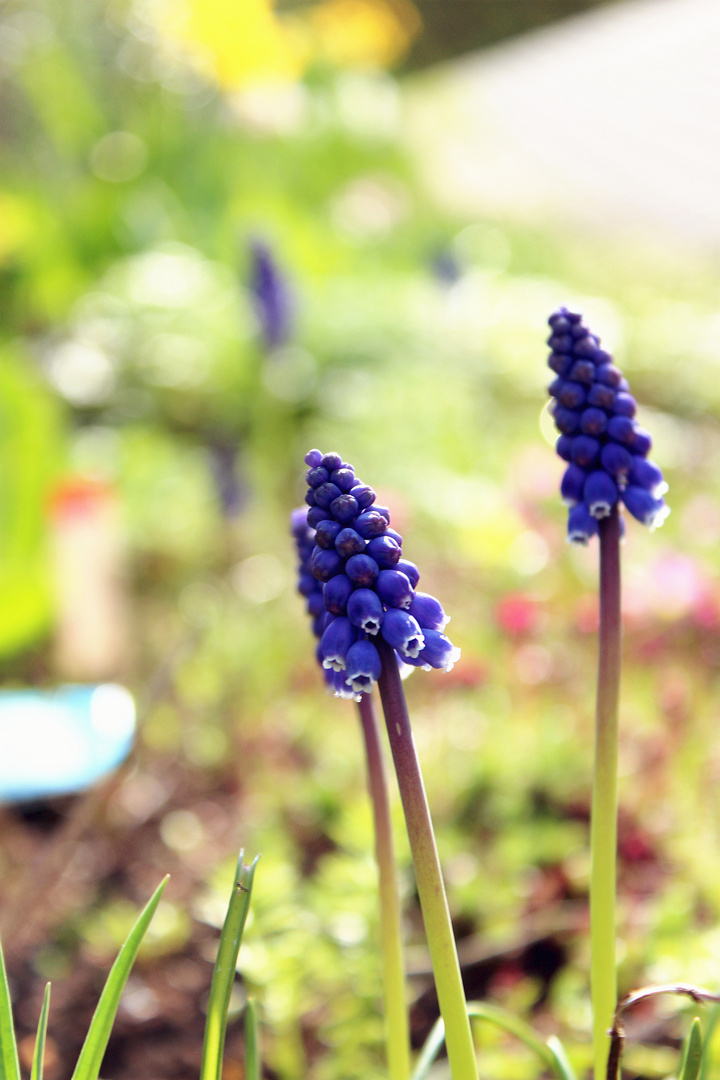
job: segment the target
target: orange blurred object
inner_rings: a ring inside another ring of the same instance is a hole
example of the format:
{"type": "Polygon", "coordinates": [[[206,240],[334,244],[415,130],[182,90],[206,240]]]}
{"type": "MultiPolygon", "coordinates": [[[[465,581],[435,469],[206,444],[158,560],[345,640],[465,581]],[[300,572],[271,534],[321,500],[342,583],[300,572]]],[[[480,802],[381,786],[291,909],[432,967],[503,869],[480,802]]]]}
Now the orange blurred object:
{"type": "Polygon", "coordinates": [[[57,609],[55,652],[56,673],[60,678],[83,682],[94,682],[117,677],[122,671],[128,659],[130,635],[124,546],[122,538],[118,501],[113,489],[105,483],[84,477],[71,477],[61,482],[53,491],[50,501],[50,520],[57,609]]]}

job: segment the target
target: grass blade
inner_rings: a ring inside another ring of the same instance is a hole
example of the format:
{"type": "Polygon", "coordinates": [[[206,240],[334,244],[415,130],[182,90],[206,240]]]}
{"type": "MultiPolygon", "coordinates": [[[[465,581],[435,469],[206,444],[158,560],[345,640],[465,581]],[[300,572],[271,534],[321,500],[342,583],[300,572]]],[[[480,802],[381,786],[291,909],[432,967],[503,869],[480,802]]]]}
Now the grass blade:
{"type": "Polygon", "coordinates": [[[711,1046],[720,1015],[720,1006],[715,1005],[711,1011],[707,1022],[702,1054],[700,1074],[700,1080],[705,1080],[707,1074],[709,1058],[711,1046]]]}
{"type": "MultiPolygon", "coordinates": [[[[519,1018],[494,1005],[482,1002],[468,1002],[467,1007],[468,1016],[484,1020],[512,1034],[532,1050],[542,1061],[546,1068],[550,1069],[557,1080],[576,1080],[572,1067],[559,1040],[553,1037],[545,1041],[527,1024],[519,1018]]],[[[425,1080],[442,1046],[444,1038],[444,1030],[442,1019],[438,1019],[432,1029],[424,1045],[413,1072],[411,1080],[425,1080]]]]}
{"type": "Polygon", "coordinates": [[[20,1074],[19,1063],[10,996],[2,948],[0,943],[0,1080],[20,1080],[20,1074]]]}
{"type": "Polygon", "coordinates": [[[519,1018],[494,1005],[483,1002],[469,1002],[468,1007],[468,1016],[481,1018],[512,1034],[537,1054],[546,1066],[552,1070],[559,1080],[565,1080],[563,1073],[559,1072],[556,1057],[547,1044],[529,1025],[519,1018]]]}
{"type": "Polygon", "coordinates": [[[575,1072],[560,1041],[555,1035],[548,1036],[547,1043],[548,1048],[555,1059],[555,1066],[554,1071],[558,1080],[576,1080],[575,1072]]]}
{"type": "Polygon", "coordinates": [[[155,891],[140,915],[121,948],[108,976],[93,1017],[71,1080],[97,1080],[122,993],[143,937],[158,905],[168,880],[167,875],[155,891]]]}
{"type": "Polygon", "coordinates": [[[49,981],[46,985],[38,1026],[31,1072],[31,1080],[43,1080],[45,1046],[48,1020],[50,997],[50,985],[49,981]]]}
{"type": "Polygon", "coordinates": [[[425,1080],[444,1042],[444,1024],[441,1016],[435,1023],[427,1037],[412,1074],[411,1080],[425,1080]]]}
{"type": "Polygon", "coordinates": [[[703,1039],[701,1026],[699,1018],[695,1017],[684,1045],[682,1055],[681,1064],[678,1074],[678,1080],[698,1080],[703,1060],[703,1039]]]}
{"type": "Polygon", "coordinates": [[[221,1080],[222,1064],[229,1002],[236,971],[237,958],[250,902],[254,875],[259,855],[249,867],[242,862],[243,852],[241,851],[237,865],[235,878],[218,948],[211,984],[201,1063],[200,1080],[221,1080]]]}
{"type": "Polygon", "coordinates": [[[259,1036],[257,1010],[255,1001],[251,998],[247,1003],[245,1017],[245,1080],[261,1080],[261,1064],[259,1048],[259,1036]]]}

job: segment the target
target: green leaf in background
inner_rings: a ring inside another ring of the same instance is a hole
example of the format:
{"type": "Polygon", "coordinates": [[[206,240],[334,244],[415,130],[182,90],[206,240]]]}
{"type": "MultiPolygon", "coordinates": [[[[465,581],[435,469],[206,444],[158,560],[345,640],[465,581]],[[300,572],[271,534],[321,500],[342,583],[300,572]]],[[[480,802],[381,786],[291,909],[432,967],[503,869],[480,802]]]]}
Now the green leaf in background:
{"type": "Polygon", "coordinates": [[[251,998],[247,1001],[245,1017],[245,1080],[261,1080],[261,1061],[259,1047],[259,1038],[257,1008],[255,1000],[251,998]]]}
{"type": "Polygon", "coordinates": [[[444,1040],[444,1025],[442,1018],[438,1018],[431,1030],[424,1044],[412,1075],[411,1080],[424,1080],[428,1075],[429,1071],[441,1048],[444,1040]]]}
{"type": "MultiPolygon", "coordinates": [[[[547,1069],[551,1070],[557,1080],[576,1080],[574,1072],[559,1041],[554,1037],[546,1042],[524,1021],[501,1008],[484,1002],[469,1002],[467,1006],[468,1016],[482,1019],[512,1034],[537,1054],[547,1069]]],[[[444,1025],[440,1018],[432,1028],[421,1053],[412,1076],[412,1080],[425,1080],[434,1061],[442,1046],[444,1039],[444,1025]]]]}
{"type": "Polygon", "coordinates": [[[0,655],[14,652],[34,642],[48,627],[51,614],[51,584],[46,549],[48,493],[63,458],[63,438],[59,406],[21,358],[8,350],[3,352],[0,364],[0,503],[2,507],[3,523],[0,535],[0,655]]]}
{"type": "Polygon", "coordinates": [[[555,1061],[554,1071],[556,1076],[562,1080],[576,1080],[575,1073],[564,1048],[560,1041],[555,1035],[550,1035],[547,1040],[547,1046],[555,1061]]]}
{"type": "Polygon", "coordinates": [[[31,1072],[31,1080],[43,1080],[44,1058],[47,1029],[50,998],[50,983],[46,983],[42,1007],[39,1020],[31,1072]]]}
{"type": "Polygon", "coordinates": [[[720,1017],[720,1005],[715,1005],[710,1012],[707,1023],[705,1037],[703,1041],[700,1075],[701,1080],[705,1080],[708,1074],[708,1070],[710,1065],[710,1055],[713,1039],[720,1017]]]}
{"type": "Polygon", "coordinates": [[[97,1080],[121,996],[144,935],[160,901],[169,877],[166,876],[155,891],[140,915],[122,947],[108,977],[93,1017],[71,1080],[97,1080]]]}
{"type": "Polygon", "coordinates": [[[681,1057],[681,1063],[678,1073],[678,1080],[698,1080],[703,1060],[703,1041],[702,1030],[699,1017],[695,1017],[684,1045],[681,1057]]]}
{"type": "MultiPolygon", "coordinates": [[[[250,866],[243,863],[243,852],[240,851],[231,896],[222,930],[211,983],[201,1065],[200,1080],[221,1080],[223,1055],[229,1002],[236,971],[237,958],[250,903],[253,879],[259,855],[250,866]]],[[[248,1077],[254,1075],[248,1071],[248,1077]]]]}
{"type": "Polygon", "coordinates": [[[2,948],[0,944],[0,1080],[20,1080],[19,1062],[15,1037],[12,1010],[2,948]]]}

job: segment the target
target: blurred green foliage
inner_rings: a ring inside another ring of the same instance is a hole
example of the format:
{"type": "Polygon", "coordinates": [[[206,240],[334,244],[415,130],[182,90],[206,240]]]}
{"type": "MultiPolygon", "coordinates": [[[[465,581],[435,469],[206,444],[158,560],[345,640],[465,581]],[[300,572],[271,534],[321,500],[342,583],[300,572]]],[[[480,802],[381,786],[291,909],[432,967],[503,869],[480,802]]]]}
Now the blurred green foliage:
{"type": "Polygon", "coordinates": [[[58,448],[63,446],[61,413],[57,403],[24,361],[18,347],[6,349],[0,356],[0,502],[2,506],[2,530],[0,534],[0,654],[15,651],[32,643],[49,628],[52,608],[52,585],[49,567],[45,525],[51,483],[59,470],[58,448]]]}
{"type": "MultiPolygon", "coordinates": [[[[594,644],[595,552],[566,549],[556,461],[543,420],[545,317],[562,300],[578,305],[617,356],[632,384],[670,486],[671,519],[652,538],[630,523],[624,557],[627,604],[621,750],[621,990],[651,980],[715,981],[720,908],[718,686],[720,516],[717,267],[685,253],[509,221],[452,219],[428,203],[402,145],[402,86],[386,73],[319,68],[277,94],[222,92],[161,36],[143,3],[7,2],[3,13],[5,154],[0,172],[0,490],[0,651],[41,642],[50,625],[45,498],[60,467],[100,475],[121,493],[129,537],[140,649],[128,678],[139,693],[178,643],[192,641],[174,670],[172,692],[149,708],[139,767],[160,772],[180,759],[199,773],[237,779],[245,850],[263,852],[240,966],[259,1003],[266,1059],[279,1076],[350,1080],[383,1075],[371,828],[363,781],[361,745],[352,706],[323,696],[301,603],[295,595],[286,516],[302,492],[303,454],[311,445],[338,449],[383,496],[428,589],[442,598],[464,657],[451,676],[415,674],[407,688],[455,916],[468,950],[508,949],[550,925],[566,954],[544,997],[539,973],[517,968],[485,989],[567,1038],[575,1064],[587,1065],[587,943],[580,918],[588,877],[587,834],[594,644]],[[274,353],[264,349],[250,291],[249,244],[258,235],[270,243],[294,301],[293,340],[274,353]],[[243,510],[228,518],[218,493],[212,448],[228,446],[243,510]]],[[[100,896],[78,935],[91,948],[124,932],[124,900],[100,896]]],[[[535,1077],[536,1065],[490,1030],[481,1039],[493,1076],[535,1077]]],[[[423,970],[422,930],[398,818],[411,965],[423,970]]],[[[658,1046],[628,1051],[628,1066],[656,1078],[677,1060],[658,1046]]],[[[215,925],[227,878],[222,866],[193,914],[215,925]]],[[[190,928],[175,918],[163,948],[179,943],[190,928]]]]}

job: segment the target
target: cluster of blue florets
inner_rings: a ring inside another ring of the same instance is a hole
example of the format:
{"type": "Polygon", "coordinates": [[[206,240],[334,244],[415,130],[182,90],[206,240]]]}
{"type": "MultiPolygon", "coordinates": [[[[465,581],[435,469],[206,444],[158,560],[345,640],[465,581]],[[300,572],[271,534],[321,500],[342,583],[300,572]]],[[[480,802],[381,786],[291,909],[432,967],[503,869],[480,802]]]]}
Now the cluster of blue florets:
{"type": "Polygon", "coordinates": [[[626,379],[612,361],[612,356],[600,347],[600,340],[583,324],[581,315],[562,307],[550,316],[551,334],[547,341],[552,350],[547,363],[557,376],[547,389],[554,400],[550,409],[560,434],[556,444],[557,454],[568,463],[561,484],[561,494],[569,507],[568,540],[585,544],[598,532],[598,520],[608,516],[620,500],[638,521],[654,529],[661,524],[670,511],[661,496],[667,489],[660,468],[647,457],[652,445],[651,437],[635,420],[636,404],[626,379]]]}
{"type": "Polygon", "coordinates": [[[416,590],[420,575],[416,565],[402,557],[402,536],[390,527],[390,510],[376,504],[375,492],[355,476],[354,469],[337,454],[311,450],[306,456],[308,489],[305,499],[308,508],[294,510],[290,521],[299,557],[298,589],[305,599],[318,642],[317,657],[329,686],[339,696],[354,698],[371,691],[382,670],[380,655],[372,639],[379,634],[394,649],[401,664],[449,671],[461,653],[442,632],[449,620],[437,598],[416,590]]]}

